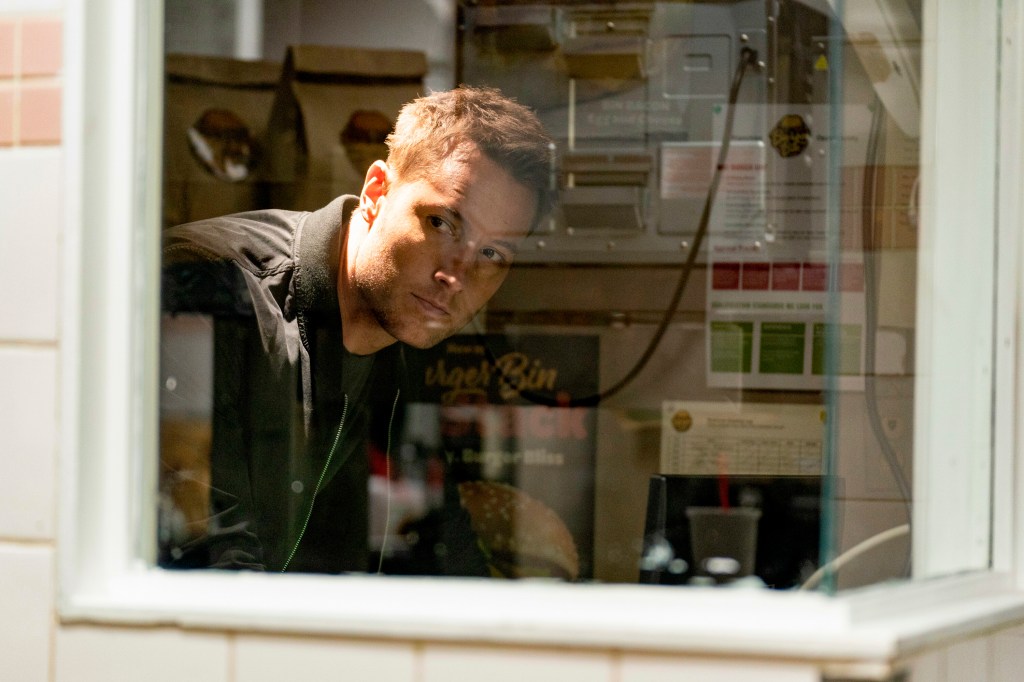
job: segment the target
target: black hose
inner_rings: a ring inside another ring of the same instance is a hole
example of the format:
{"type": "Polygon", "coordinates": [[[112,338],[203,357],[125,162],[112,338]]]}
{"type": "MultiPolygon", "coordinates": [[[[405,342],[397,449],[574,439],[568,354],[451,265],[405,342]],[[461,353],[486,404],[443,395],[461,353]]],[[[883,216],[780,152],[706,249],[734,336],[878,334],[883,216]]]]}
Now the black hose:
{"type": "MultiPolygon", "coordinates": [[[[547,396],[530,391],[520,391],[520,395],[525,399],[536,404],[557,407],[593,407],[619,392],[635,379],[654,355],[678,307],[688,282],[701,246],[707,232],[711,213],[729,150],[734,122],[735,107],[740,87],[748,67],[757,65],[757,51],[745,46],[741,51],[741,58],[732,80],[727,105],[727,112],[719,154],[692,246],[682,267],[678,281],[670,301],[651,340],[638,360],[623,378],[607,389],[598,393],[580,398],[547,396]]],[[[514,388],[516,382],[508,377],[503,378],[514,388]]],[[[486,352],[491,355],[489,347],[486,352]]]]}

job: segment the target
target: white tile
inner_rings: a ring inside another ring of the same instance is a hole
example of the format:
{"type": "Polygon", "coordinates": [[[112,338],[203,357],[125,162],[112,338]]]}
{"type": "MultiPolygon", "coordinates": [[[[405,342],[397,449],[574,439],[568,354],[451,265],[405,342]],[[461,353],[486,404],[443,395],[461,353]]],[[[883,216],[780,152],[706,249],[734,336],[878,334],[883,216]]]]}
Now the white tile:
{"type": "Polygon", "coordinates": [[[50,665],[51,627],[54,610],[54,587],[53,550],[41,547],[22,547],[0,544],[0,651],[0,680],[17,680],[21,682],[46,682],[50,680],[50,665]]]}
{"type": "Polygon", "coordinates": [[[66,626],[58,628],[56,642],[56,682],[183,682],[228,682],[228,635],[220,634],[186,632],[162,628],[113,628],[89,626],[66,626]]]}
{"type": "Polygon", "coordinates": [[[1024,670],[1024,627],[1018,627],[1011,630],[994,634],[991,639],[992,661],[992,682],[1018,682],[1024,670]]]}
{"type": "Polygon", "coordinates": [[[62,219],[62,156],[59,148],[21,149],[0,151],[0,252],[4,259],[4,266],[0,272],[0,287],[6,293],[0,300],[0,340],[55,340],[57,332],[57,294],[61,259],[57,241],[62,219]]]}
{"type": "Polygon", "coordinates": [[[51,539],[54,533],[56,430],[56,351],[50,348],[0,347],[0,442],[0,538],[51,539]]]}
{"type": "Polygon", "coordinates": [[[64,3],[60,0],[0,0],[0,12],[30,12],[53,11],[61,9],[64,3]]]}
{"type": "Polygon", "coordinates": [[[710,660],[665,655],[626,655],[622,658],[619,682],[738,682],[820,682],[820,672],[812,664],[784,663],[765,661],[710,660]]]}
{"type": "Polygon", "coordinates": [[[989,638],[977,638],[955,643],[946,650],[946,676],[949,681],[991,682],[992,678],[990,674],[990,667],[992,656],[992,651],[989,638]]]}
{"type": "Polygon", "coordinates": [[[235,676],[233,682],[275,682],[292,679],[391,682],[414,682],[415,660],[414,644],[375,642],[343,641],[330,639],[258,636],[238,636],[235,647],[235,676]]]}
{"type": "Polygon", "coordinates": [[[486,680],[490,682],[562,682],[569,680],[585,680],[589,682],[609,682],[612,678],[612,654],[587,652],[524,648],[497,648],[439,645],[427,645],[423,652],[421,682],[452,682],[456,680],[486,680]]]}

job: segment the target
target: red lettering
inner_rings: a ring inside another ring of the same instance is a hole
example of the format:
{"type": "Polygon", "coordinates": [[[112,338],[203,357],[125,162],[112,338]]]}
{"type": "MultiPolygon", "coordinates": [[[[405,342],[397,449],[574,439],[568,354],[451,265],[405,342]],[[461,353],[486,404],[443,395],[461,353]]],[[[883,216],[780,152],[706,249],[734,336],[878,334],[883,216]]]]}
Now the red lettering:
{"type": "Polygon", "coordinates": [[[527,434],[531,436],[542,438],[550,438],[554,436],[555,432],[555,426],[553,415],[550,414],[552,408],[540,407],[529,409],[527,434]]]}
{"type": "Polygon", "coordinates": [[[558,429],[559,436],[563,438],[572,438],[580,440],[586,439],[588,435],[585,422],[586,410],[582,408],[564,408],[559,410],[558,429]]]}

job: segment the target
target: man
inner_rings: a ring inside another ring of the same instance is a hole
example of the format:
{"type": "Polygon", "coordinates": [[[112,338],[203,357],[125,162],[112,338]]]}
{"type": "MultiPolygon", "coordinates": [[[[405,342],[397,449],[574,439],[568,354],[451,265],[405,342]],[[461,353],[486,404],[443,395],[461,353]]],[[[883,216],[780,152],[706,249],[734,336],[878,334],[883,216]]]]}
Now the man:
{"type": "MultiPolygon", "coordinates": [[[[199,534],[166,543],[160,562],[173,568],[202,566],[298,571],[367,570],[367,459],[364,447],[372,403],[384,403],[392,414],[399,394],[384,385],[386,375],[395,376],[400,347],[428,348],[463,328],[502,284],[514,259],[518,242],[549,212],[550,140],[532,112],[490,89],[462,88],[417,99],[404,107],[388,140],[388,159],[371,164],[359,196],[342,196],[315,213],[265,210],[192,223],[168,230],[164,244],[164,310],[169,313],[204,313],[214,319],[214,382],[211,460],[211,517],[199,534]]],[[[463,546],[454,544],[447,564],[455,574],[486,572],[462,518],[456,513],[451,520],[454,535],[463,538],[463,546]]]]}

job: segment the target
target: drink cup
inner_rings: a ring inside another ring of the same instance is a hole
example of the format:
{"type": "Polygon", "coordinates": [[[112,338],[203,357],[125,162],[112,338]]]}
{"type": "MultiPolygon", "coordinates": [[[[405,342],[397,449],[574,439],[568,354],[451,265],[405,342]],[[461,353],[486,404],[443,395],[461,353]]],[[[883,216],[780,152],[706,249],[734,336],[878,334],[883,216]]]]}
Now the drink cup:
{"type": "Polygon", "coordinates": [[[701,574],[712,577],[718,582],[725,582],[753,574],[756,552],[758,522],[761,516],[761,510],[753,508],[687,507],[686,512],[690,525],[691,547],[695,566],[701,574]]]}

